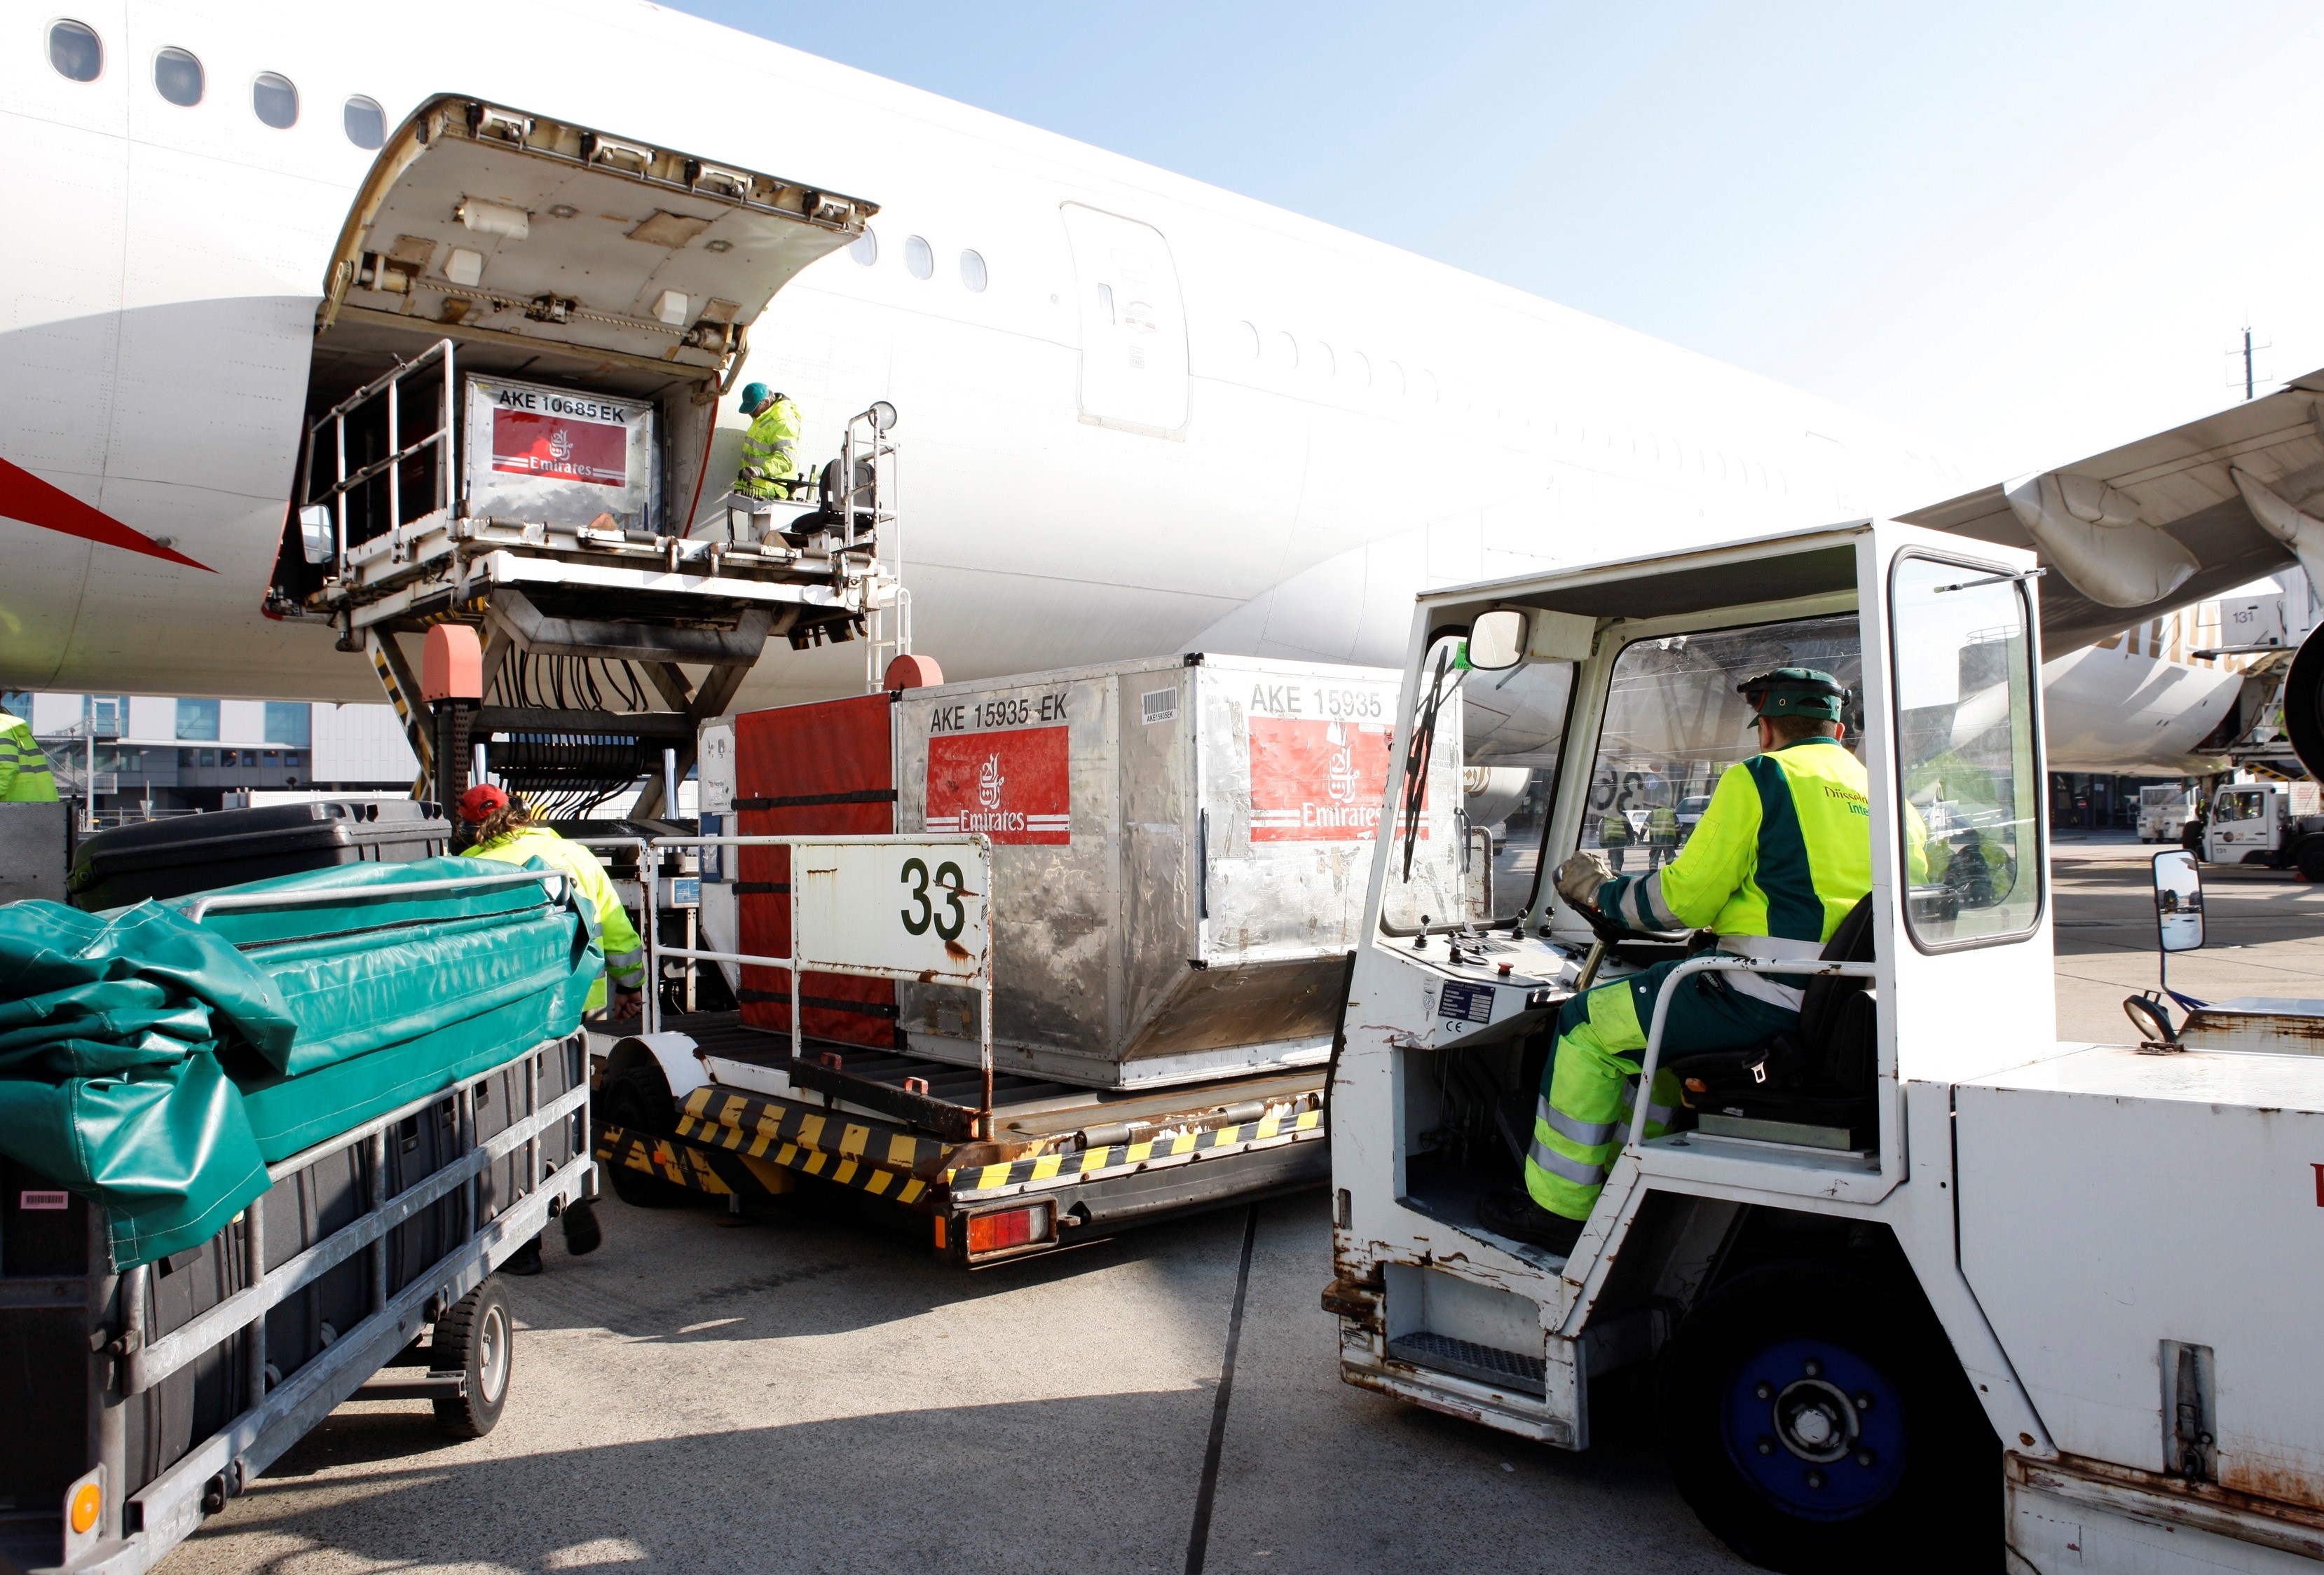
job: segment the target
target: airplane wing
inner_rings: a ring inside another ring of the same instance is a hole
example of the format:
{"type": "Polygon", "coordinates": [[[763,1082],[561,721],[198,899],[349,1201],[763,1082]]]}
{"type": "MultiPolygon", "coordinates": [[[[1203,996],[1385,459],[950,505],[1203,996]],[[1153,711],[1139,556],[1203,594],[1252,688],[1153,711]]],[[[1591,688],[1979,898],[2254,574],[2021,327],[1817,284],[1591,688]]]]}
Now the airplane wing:
{"type": "Polygon", "coordinates": [[[2299,563],[2324,587],[2324,369],[2293,380],[2281,391],[2074,463],[1988,487],[1899,517],[1907,523],[2035,550],[2049,571],[2040,598],[2044,652],[2055,656],[2299,563]]]}

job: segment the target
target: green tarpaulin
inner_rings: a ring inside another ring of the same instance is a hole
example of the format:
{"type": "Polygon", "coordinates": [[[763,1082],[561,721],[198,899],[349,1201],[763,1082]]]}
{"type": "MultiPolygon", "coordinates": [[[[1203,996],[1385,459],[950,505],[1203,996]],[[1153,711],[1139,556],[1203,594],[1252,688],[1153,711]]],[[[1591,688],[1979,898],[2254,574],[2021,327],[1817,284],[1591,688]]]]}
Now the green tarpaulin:
{"type": "Polygon", "coordinates": [[[593,921],[534,882],[484,890],[400,894],[399,887],[510,871],[444,859],[336,867],[227,889],[239,894],[332,893],[332,902],[280,909],[217,911],[189,923],[194,897],[92,915],[43,901],[0,906],[0,1150],[107,1209],[116,1266],[149,1261],[204,1241],[266,1189],[265,1165],[578,1027],[585,997],[603,968],[593,921]]]}

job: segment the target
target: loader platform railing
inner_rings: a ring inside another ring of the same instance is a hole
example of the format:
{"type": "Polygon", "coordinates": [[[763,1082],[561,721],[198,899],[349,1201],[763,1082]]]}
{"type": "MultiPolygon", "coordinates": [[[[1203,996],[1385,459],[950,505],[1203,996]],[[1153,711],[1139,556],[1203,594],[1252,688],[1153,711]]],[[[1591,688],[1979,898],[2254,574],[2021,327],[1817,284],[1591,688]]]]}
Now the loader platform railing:
{"type": "Polygon", "coordinates": [[[780,970],[788,976],[790,1060],[804,1062],[801,975],[810,972],[952,986],[974,990],[977,998],[980,1099],[976,1112],[976,1136],[991,1137],[993,1101],[990,908],[991,841],[981,834],[677,837],[650,839],[652,850],[779,848],[789,850],[790,956],[665,945],[647,935],[647,972],[657,980],[661,958],[780,970]]]}

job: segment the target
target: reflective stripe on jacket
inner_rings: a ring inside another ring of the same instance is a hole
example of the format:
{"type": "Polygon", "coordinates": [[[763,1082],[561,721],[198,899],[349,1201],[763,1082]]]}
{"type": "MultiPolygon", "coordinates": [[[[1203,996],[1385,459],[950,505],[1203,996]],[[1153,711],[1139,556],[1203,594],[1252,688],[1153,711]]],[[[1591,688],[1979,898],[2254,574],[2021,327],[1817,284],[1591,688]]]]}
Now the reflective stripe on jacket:
{"type": "MultiPolygon", "coordinates": [[[[1660,870],[1643,877],[1618,877],[1600,889],[1598,906],[1621,922],[1653,931],[1708,927],[1722,937],[1722,949],[1765,959],[1812,959],[1871,885],[1868,778],[1863,764],[1835,740],[1817,735],[1729,767],[1684,848],[1660,870]]],[[[1797,984],[1735,974],[1728,981],[1742,992],[1795,1009],[1801,996],[1797,984]]]]}
{"type": "Polygon", "coordinates": [[[751,496],[782,498],[789,494],[782,480],[798,474],[796,447],[801,431],[801,419],[796,404],[788,400],[778,400],[754,418],[744,437],[742,450],[743,467],[756,467],[765,474],[760,478],[742,477],[737,481],[734,491],[751,496]]]}
{"type": "MultiPolygon", "coordinates": [[[[567,841],[548,827],[529,825],[491,843],[470,847],[461,856],[518,865],[533,857],[568,874],[596,918],[607,973],[629,990],[641,988],[644,960],[642,943],[603,867],[589,849],[567,841]]],[[[606,1004],[605,981],[601,978],[592,988],[586,1007],[593,1010],[606,1004]]]]}
{"type": "Polygon", "coordinates": [[[33,737],[28,723],[0,711],[0,803],[56,802],[58,798],[49,760],[33,737]]]}

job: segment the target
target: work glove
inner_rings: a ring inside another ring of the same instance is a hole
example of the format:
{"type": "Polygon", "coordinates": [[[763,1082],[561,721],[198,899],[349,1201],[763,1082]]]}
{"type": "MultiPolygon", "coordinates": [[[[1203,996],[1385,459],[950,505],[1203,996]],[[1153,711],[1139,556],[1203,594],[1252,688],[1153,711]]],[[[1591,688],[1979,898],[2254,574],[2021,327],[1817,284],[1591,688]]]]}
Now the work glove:
{"type": "Polygon", "coordinates": [[[1602,852],[1591,850],[1575,852],[1558,866],[1554,878],[1556,891],[1570,904],[1577,907],[1595,907],[1599,892],[1605,883],[1615,878],[1610,863],[1602,852]]]}
{"type": "Polygon", "coordinates": [[[745,466],[741,470],[740,474],[742,479],[755,481],[762,478],[762,472],[758,466],[745,466]]]}

